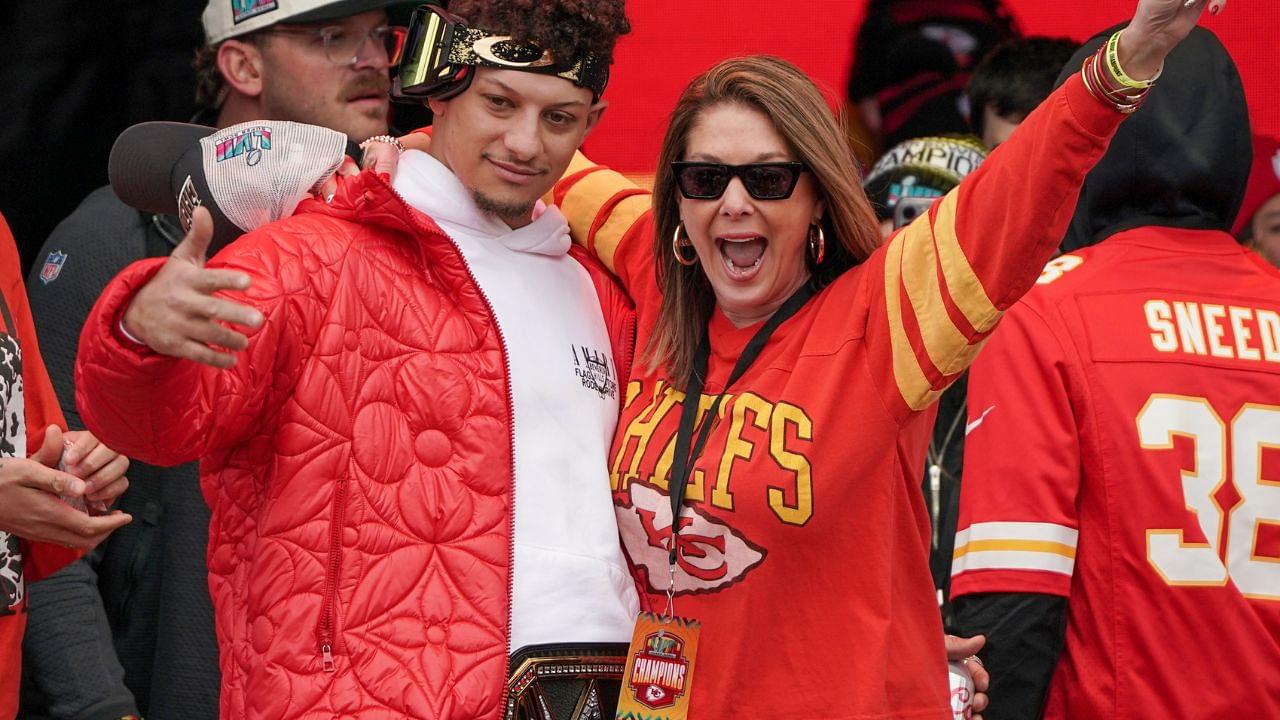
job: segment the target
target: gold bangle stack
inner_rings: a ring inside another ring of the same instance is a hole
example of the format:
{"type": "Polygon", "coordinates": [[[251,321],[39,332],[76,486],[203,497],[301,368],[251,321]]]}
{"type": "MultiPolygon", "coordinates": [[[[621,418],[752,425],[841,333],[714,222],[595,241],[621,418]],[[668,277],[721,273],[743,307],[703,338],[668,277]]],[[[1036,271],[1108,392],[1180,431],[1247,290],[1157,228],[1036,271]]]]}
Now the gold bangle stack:
{"type": "Polygon", "coordinates": [[[1111,36],[1096,52],[1085,60],[1081,69],[1082,79],[1089,92],[1101,101],[1113,107],[1119,112],[1127,114],[1134,112],[1141,106],[1163,69],[1149,80],[1140,81],[1132,78],[1123,70],[1118,57],[1118,47],[1121,30],[1111,36]]]}

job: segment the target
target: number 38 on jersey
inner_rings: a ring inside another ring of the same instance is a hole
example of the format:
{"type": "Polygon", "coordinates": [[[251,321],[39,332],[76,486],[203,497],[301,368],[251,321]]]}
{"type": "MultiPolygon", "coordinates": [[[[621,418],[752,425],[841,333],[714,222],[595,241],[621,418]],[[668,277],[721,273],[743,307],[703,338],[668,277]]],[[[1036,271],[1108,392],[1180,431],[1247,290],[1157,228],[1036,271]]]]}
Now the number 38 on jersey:
{"type": "Polygon", "coordinates": [[[1158,394],[1152,394],[1136,418],[1141,447],[1151,451],[1173,450],[1176,436],[1188,438],[1194,445],[1193,467],[1180,470],[1181,487],[1188,510],[1195,516],[1207,542],[1188,541],[1186,528],[1148,528],[1146,542],[1148,562],[1170,586],[1222,586],[1231,580],[1244,596],[1263,599],[1280,599],[1280,557],[1257,552],[1262,531],[1280,538],[1280,477],[1263,478],[1264,452],[1280,453],[1280,406],[1246,404],[1231,418],[1225,421],[1205,398],[1158,394]],[[1227,482],[1233,485],[1241,500],[1230,507],[1221,507],[1219,492],[1227,482]]]}

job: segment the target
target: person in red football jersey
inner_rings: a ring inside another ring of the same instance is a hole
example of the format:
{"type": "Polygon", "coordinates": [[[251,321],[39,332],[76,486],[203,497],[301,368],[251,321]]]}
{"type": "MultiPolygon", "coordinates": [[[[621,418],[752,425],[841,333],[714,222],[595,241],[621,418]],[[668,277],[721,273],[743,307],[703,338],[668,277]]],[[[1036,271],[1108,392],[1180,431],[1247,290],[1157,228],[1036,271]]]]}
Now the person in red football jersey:
{"type": "Polygon", "coordinates": [[[873,214],[833,119],[812,82],[782,60],[756,57],[727,60],[695,79],[677,101],[663,146],[653,195],[629,186],[619,174],[588,164],[572,165],[555,193],[576,237],[613,269],[638,306],[637,353],[609,463],[623,543],[649,605],[662,610],[671,591],[675,614],[702,621],[700,648],[690,690],[693,717],[846,718],[938,718],[947,713],[942,628],[927,565],[929,526],[918,484],[935,399],[973,359],[1003,314],[1029,289],[1066,232],[1079,188],[1140,91],[1105,74],[1118,64],[1133,86],[1156,75],[1166,53],[1193,28],[1205,3],[1142,0],[1108,65],[1093,56],[1087,75],[1076,75],[1049,97],[987,161],[923,215],[882,244],[873,214]],[[710,430],[693,433],[701,414],[710,430]]]}
{"type": "MultiPolygon", "coordinates": [[[[1036,286],[1011,310],[970,372],[970,419],[951,584],[959,627],[988,637],[982,656],[991,673],[989,718],[1213,718],[1280,717],[1280,430],[1280,273],[1227,234],[1239,209],[1249,168],[1250,140],[1245,99],[1232,60],[1212,33],[1199,28],[1167,58],[1159,92],[1117,134],[1108,153],[1086,179],[1061,256],[1048,263],[1036,286]]],[[[1106,38],[1104,34],[1077,52],[1068,74],[1106,38]]]]}
{"type": "MultiPolygon", "coordinates": [[[[618,382],[623,414],[608,458],[621,538],[649,607],[661,611],[671,592],[675,612],[703,622],[698,666],[688,690],[692,717],[849,718],[906,719],[943,717],[949,712],[941,624],[927,568],[928,522],[917,485],[935,399],[970,362],[1005,311],[1034,283],[1040,267],[1057,248],[1085,174],[1102,155],[1124,112],[1140,104],[1144,89],[1127,86],[1095,55],[1092,76],[1072,79],[1031,116],[992,160],[884,246],[844,139],[820,92],[796,67],[772,57],[726,60],[694,80],[675,109],[653,195],[605,169],[579,161],[553,191],[577,240],[613,268],[638,306],[640,360],[618,382]],[[700,415],[709,421],[701,440],[691,440],[700,415]]],[[[1142,0],[1130,31],[1120,40],[1116,62],[1139,80],[1155,77],[1166,54],[1194,27],[1204,2],[1142,0]]]]}

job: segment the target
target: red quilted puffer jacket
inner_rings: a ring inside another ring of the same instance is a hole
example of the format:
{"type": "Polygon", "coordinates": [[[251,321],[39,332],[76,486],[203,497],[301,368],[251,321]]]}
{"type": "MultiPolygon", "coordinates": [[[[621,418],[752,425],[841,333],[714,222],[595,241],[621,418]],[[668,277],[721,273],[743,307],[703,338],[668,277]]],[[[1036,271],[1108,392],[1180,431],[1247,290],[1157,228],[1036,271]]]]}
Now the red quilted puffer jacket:
{"type": "MultiPolygon", "coordinates": [[[[135,291],[153,275],[163,260],[142,261],[129,267],[109,285],[84,326],[76,371],[77,398],[85,423],[112,448],[160,466],[200,459],[203,490],[213,512],[208,560],[223,674],[221,713],[226,718],[424,718],[470,720],[499,717],[507,668],[513,436],[504,351],[490,308],[453,245],[429,219],[409,207],[382,178],[367,172],[345,183],[331,204],[307,200],[293,217],[242,237],[209,264],[249,273],[252,287],[229,297],[257,307],[266,319],[233,369],[222,371],[153,353],[119,336],[118,319],[135,291]]],[[[634,319],[629,304],[606,273],[572,250],[596,281],[621,378],[630,366],[634,319]]]]}

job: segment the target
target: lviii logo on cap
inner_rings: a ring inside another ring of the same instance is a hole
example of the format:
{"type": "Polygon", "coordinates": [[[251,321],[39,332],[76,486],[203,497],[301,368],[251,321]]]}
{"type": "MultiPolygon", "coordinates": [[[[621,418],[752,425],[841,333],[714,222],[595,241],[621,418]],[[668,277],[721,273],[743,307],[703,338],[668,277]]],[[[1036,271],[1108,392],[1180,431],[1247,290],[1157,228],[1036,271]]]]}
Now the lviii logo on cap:
{"type": "Polygon", "coordinates": [[[262,126],[239,129],[228,137],[216,140],[215,162],[221,163],[226,160],[245,155],[247,165],[252,166],[256,165],[262,160],[262,151],[269,151],[272,146],[271,141],[272,131],[270,127],[262,126]]]}
{"type": "Polygon", "coordinates": [[[277,9],[278,3],[274,0],[230,0],[232,9],[233,24],[238,24],[243,21],[270,11],[277,9]]]}

